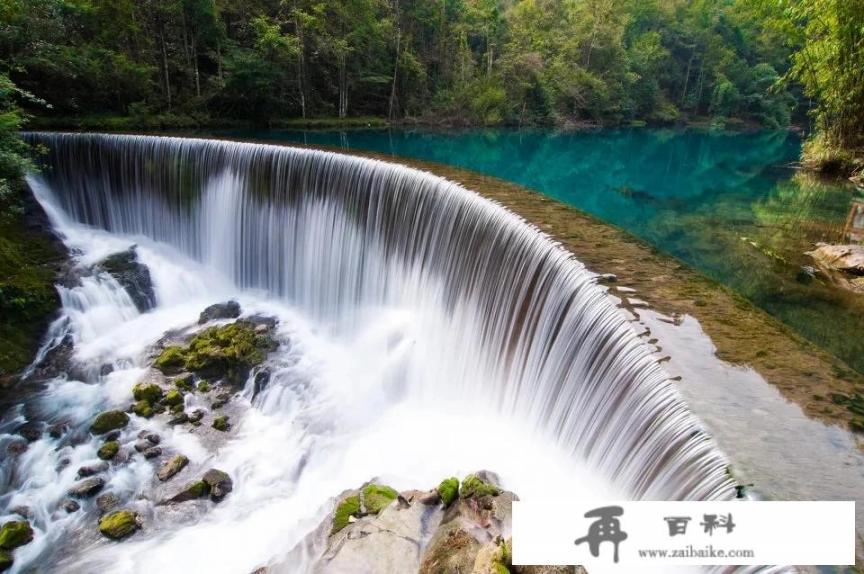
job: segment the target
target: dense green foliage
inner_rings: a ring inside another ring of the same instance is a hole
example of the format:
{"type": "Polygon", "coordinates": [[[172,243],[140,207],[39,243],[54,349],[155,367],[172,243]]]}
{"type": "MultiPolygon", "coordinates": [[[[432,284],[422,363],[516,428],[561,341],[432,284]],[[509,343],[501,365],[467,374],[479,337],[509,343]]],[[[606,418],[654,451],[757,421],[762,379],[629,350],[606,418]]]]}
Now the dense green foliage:
{"type": "Polygon", "coordinates": [[[864,0],[766,0],[765,21],[774,25],[794,49],[790,76],[802,85],[805,93],[815,104],[813,114],[818,132],[805,147],[804,160],[813,166],[825,169],[848,171],[863,167],[855,159],[864,157],[864,0]]]}
{"type": "Polygon", "coordinates": [[[23,368],[30,362],[49,319],[59,302],[52,284],[60,254],[57,245],[48,237],[33,230],[25,220],[25,185],[23,181],[23,173],[32,166],[26,155],[27,147],[18,134],[25,118],[18,103],[40,104],[39,100],[16,86],[5,73],[0,72],[0,381],[23,368]]]}
{"type": "Polygon", "coordinates": [[[788,124],[793,100],[776,82],[788,67],[788,50],[777,36],[779,29],[765,27],[753,0],[243,0],[5,0],[0,3],[0,54],[14,81],[51,103],[55,117],[107,115],[130,117],[148,125],[171,125],[217,118],[250,119],[375,116],[470,123],[606,123],[630,121],[670,122],[693,116],[736,117],[775,127],[788,124]]]}

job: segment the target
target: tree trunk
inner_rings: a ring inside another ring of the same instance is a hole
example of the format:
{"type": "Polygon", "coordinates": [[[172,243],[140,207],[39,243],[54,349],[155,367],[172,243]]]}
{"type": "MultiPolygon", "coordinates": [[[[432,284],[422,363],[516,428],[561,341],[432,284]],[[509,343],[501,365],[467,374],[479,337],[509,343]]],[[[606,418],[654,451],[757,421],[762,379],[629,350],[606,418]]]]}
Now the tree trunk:
{"type": "Polygon", "coordinates": [[[172,108],[172,102],[170,81],[168,63],[167,49],[165,39],[164,22],[160,29],[160,39],[164,74],[166,98],[167,102],[168,110],[170,112],[172,108]]]}
{"type": "Polygon", "coordinates": [[[388,119],[393,121],[396,103],[397,85],[400,56],[401,42],[401,26],[400,15],[399,0],[394,0],[394,8],[396,19],[396,39],[394,68],[388,110],[388,119]]]}
{"type": "Polygon", "coordinates": [[[686,96],[687,96],[692,65],[693,60],[695,56],[695,45],[691,51],[691,55],[689,59],[686,72],[685,81],[680,104],[682,109],[685,109],[686,96]]]}
{"type": "Polygon", "coordinates": [[[339,54],[339,117],[344,119],[347,115],[347,101],[348,97],[347,92],[347,71],[346,58],[345,54],[339,54]]]}
{"type": "Polygon", "coordinates": [[[295,31],[297,35],[299,46],[297,73],[297,79],[302,118],[306,120],[306,102],[305,61],[305,42],[302,28],[296,14],[297,11],[296,2],[294,4],[294,21],[295,31]]]}
{"type": "Polygon", "coordinates": [[[192,35],[192,57],[194,76],[195,83],[196,95],[199,99],[201,97],[200,80],[199,67],[198,63],[197,42],[197,36],[194,32],[192,35]]]}

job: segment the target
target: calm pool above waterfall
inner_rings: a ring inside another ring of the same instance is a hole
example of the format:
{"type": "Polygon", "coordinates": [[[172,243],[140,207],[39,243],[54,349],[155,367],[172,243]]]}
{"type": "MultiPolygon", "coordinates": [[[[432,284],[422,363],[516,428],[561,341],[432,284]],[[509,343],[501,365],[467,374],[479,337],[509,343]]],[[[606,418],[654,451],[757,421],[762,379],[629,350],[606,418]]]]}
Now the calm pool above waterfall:
{"type": "Polygon", "coordinates": [[[224,136],[330,146],[379,152],[458,166],[521,184],[613,223],[736,290],[813,341],[825,347],[864,373],[864,304],[860,297],[816,281],[805,285],[795,280],[802,265],[812,263],[804,253],[817,241],[840,242],[850,203],[857,193],[851,185],[814,179],[790,167],[800,154],[801,138],[789,132],[736,133],[715,131],[642,129],[565,133],[542,130],[400,130],[368,129],[347,131],[242,131],[220,132],[224,136]]]}

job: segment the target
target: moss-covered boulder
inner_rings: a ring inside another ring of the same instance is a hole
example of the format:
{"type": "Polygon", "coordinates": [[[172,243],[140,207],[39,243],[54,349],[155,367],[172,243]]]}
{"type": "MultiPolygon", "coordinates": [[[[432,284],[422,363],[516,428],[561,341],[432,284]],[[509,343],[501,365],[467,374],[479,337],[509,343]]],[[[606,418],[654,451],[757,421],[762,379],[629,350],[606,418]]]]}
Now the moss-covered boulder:
{"type": "Polygon", "coordinates": [[[461,498],[465,499],[472,498],[481,498],[485,496],[498,496],[502,491],[496,486],[482,479],[474,474],[472,474],[465,477],[461,485],[459,493],[461,498]]]}
{"type": "Polygon", "coordinates": [[[210,390],[210,386],[209,382],[205,381],[202,381],[198,383],[197,388],[199,392],[204,393],[209,392],[210,390]]]}
{"type": "Polygon", "coordinates": [[[445,508],[450,506],[459,496],[459,480],[453,476],[449,478],[445,479],[440,483],[436,489],[445,508]]]}
{"type": "Polygon", "coordinates": [[[113,430],[118,429],[125,428],[129,421],[129,417],[125,412],[117,410],[110,410],[98,414],[91,426],[90,431],[94,434],[104,434],[113,430]]]}
{"type": "Polygon", "coordinates": [[[275,345],[268,335],[256,333],[253,324],[243,321],[237,321],[230,324],[206,329],[193,337],[186,351],[186,369],[210,378],[225,376],[231,383],[242,384],[253,366],[260,364],[266,357],[267,352],[272,351],[275,345]]]}
{"type": "Polygon", "coordinates": [[[148,418],[152,417],[155,413],[154,409],[150,402],[146,400],[140,400],[133,404],[132,409],[133,413],[139,416],[144,418],[148,418]]]}
{"type": "Polygon", "coordinates": [[[252,368],[264,361],[268,352],[274,350],[276,346],[266,328],[260,332],[253,323],[241,319],[230,324],[206,328],[195,335],[186,346],[173,346],[165,348],[156,358],[154,365],[166,374],[171,374],[188,371],[207,378],[225,378],[233,384],[242,384],[248,376],[252,368]]]}
{"type": "Polygon", "coordinates": [[[33,531],[28,521],[23,520],[21,521],[13,521],[3,524],[0,528],[0,549],[10,551],[18,547],[29,543],[33,538],[33,531]]]}
{"type": "Polygon", "coordinates": [[[120,444],[116,441],[109,441],[104,444],[98,449],[97,454],[98,457],[103,460],[110,460],[114,458],[118,453],[120,448],[120,444]]]}
{"type": "Polygon", "coordinates": [[[173,374],[182,371],[186,359],[184,349],[178,346],[169,346],[161,351],[154,361],[154,366],[165,374],[173,374]]]}
{"type": "Polygon", "coordinates": [[[183,394],[179,390],[173,389],[166,393],[162,401],[166,406],[172,407],[183,404],[183,394]]]}
{"type": "Polygon", "coordinates": [[[174,385],[180,390],[184,392],[191,392],[195,390],[194,379],[194,375],[187,373],[182,375],[181,375],[174,379],[174,385]]]}
{"type": "Polygon", "coordinates": [[[12,555],[8,552],[0,549],[0,573],[10,569],[14,561],[12,555]]]}
{"type": "Polygon", "coordinates": [[[136,513],[128,510],[119,510],[105,515],[99,521],[99,529],[102,534],[107,537],[116,540],[122,539],[134,533],[140,527],[136,513]]]}
{"type": "Polygon", "coordinates": [[[145,401],[148,403],[153,404],[162,399],[163,391],[161,387],[153,383],[145,382],[138,382],[133,388],[133,396],[136,401],[145,401]]]}
{"type": "Polygon", "coordinates": [[[225,432],[230,430],[229,417],[224,415],[214,418],[212,425],[213,428],[219,431],[225,432]]]}

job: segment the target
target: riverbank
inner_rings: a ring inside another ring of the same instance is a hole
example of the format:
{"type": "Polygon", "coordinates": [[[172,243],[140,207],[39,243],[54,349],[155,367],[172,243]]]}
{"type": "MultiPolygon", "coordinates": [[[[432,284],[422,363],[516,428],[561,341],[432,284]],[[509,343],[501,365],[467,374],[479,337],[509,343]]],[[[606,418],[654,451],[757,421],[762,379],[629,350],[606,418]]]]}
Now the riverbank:
{"type": "Polygon", "coordinates": [[[54,285],[67,258],[65,247],[54,234],[43,210],[35,200],[24,182],[19,180],[12,183],[12,193],[0,203],[0,388],[7,384],[32,361],[47,327],[59,305],[59,299],[54,285]]]}

